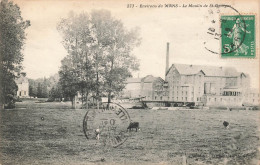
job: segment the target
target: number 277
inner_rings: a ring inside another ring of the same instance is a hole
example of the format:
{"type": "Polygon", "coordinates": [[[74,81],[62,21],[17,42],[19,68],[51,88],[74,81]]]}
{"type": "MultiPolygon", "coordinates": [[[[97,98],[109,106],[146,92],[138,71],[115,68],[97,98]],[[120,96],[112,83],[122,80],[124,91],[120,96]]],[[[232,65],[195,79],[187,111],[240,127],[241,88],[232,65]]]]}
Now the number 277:
{"type": "Polygon", "coordinates": [[[134,4],[127,4],[127,8],[134,8],[134,4]]]}

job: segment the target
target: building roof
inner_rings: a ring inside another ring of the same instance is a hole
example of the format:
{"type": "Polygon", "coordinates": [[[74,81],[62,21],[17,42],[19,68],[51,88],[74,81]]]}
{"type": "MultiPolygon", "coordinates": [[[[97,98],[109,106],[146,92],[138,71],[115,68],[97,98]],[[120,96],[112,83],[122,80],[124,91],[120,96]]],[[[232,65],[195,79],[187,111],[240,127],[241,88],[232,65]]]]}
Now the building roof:
{"type": "Polygon", "coordinates": [[[20,77],[15,80],[16,84],[28,83],[28,78],[22,75],[20,75],[20,77]]]}
{"type": "Polygon", "coordinates": [[[173,64],[169,70],[168,69],[167,75],[169,71],[173,66],[175,66],[179,73],[183,75],[190,75],[197,74],[200,72],[204,73],[206,76],[210,76],[227,77],[236,77],[240,75],[241,73],[236,71],[236,69],[231,67],[227,67],[209,66],[196,65],[180,64],[173,64]]]}
{"type": "Polygon", "coordinates": [[[127,78],[126,83],[140,83],[142,79],[140,78],[127,78]]]}
{"type": "Polygon", "coordinates": [[[126,83],[138,83],[145,82],[146,83],[153,82],[158,79],[162,81],[165,81],[160,77],[155,77],[151,75],[147,75],[146,77],[140,78],[127,78],[126,83]]]}
{"type": "Polygon", "coordinates": [[[142,81],[146,83],[151,82],[153,82],[158,79],[163,81],[164,80],[160,77],[155,77],[151,75],[147,75],[146,77],[142,78],[142,81]]]}

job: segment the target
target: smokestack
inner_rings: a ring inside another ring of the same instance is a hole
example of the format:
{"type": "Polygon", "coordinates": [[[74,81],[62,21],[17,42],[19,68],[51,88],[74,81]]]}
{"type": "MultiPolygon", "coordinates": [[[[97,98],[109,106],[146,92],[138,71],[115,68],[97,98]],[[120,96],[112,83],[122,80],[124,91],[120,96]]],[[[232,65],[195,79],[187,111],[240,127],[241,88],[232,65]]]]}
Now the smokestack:
{"type": "Polygon", "coordinates": [[[166,75],[166,74],[169,69],[169,42],[167,42],[167,46],[166,59],[166,64],[165,77],[166,75]]]}

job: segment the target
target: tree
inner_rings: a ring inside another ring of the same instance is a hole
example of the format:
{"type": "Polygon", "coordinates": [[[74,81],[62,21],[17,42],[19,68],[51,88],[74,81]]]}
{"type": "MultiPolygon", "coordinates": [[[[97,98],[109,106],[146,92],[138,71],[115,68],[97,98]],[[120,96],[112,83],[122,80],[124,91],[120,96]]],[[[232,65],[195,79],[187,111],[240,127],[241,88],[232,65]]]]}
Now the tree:
{"type": "Polygon", "coordinates": [[[33,98],[37,97],[37,86],[35,81],[31,79],[28,79],[29,83],[29,96],[31,97],[35,97],[33,98]]]}
{"type": "Polygon", "coordinates": [[[51,88],[50,93],[49,91],[49,96],[48,100],[51,101],[56,101],[54,100],[59,99],[59,101],[62,101],[63,95],[60,83],[57,84],[51,88]]]}
{"type": "Polygon", "coordinates": [[[76,72],[72,67],[71,60],[65,57],[62,61],[62,65],[59,72],[60,79],[59,82],[61,86],[62,90],[62,91],[65,97],[69,97],[71,102],[72,102],[72,108],[75,108],[75,97],[79,89],[78,85],[78,78],[75,74],[76,72]]]}
{"type": "Polygon", "coordinates": [[[135,47],[140,44],[140,40],[138,30],[136,29],[129,31],[124,27],[122,22],[112,17],[110,12],[105,10],[100,10],[96,11],[93,11],[90,16],[86,13],[82,13],[77,15],[71,12],[68,18],[61,20],[57,27],[61,33],[63,38],[63,44],[68,53],[62,62],[62,66],[60,70],[60,81],[62,85],[63,92],[71,96],[75,96],[77,92],[81,93],[82,97],[85,96],[87,101],[90,94],[98,101],[103,93],[100,91],[105,91],[108,96],[108,100],[111,101],[111,96],[116,94],[124,88],[124,82],[126,78],[131,76],[132,71],[138,70],[139,66],[139,63],[135,56],[131,53],[135,47]],[[66,87],[70,85],[70,89],[66,87]]]}
{"type": "Polygon", "coordinates": [[[39,81],[37,88],[37,96],[38,98],[42,98],[43,95],[42,92],[43,94],[42,89],[42,85],[39,81]]]}
{"type": "Polygon", "coordinates": [[[12,2],[8,2],[8,0],[2,0],[0,3],[0,61],[0,90],[1,96],[0,100],[3,105],[10,103],[10,95],[14,96],[16,95],[17,87],[14,80],[22,68],[23,54],[22,52],[25,40],[26,39],[25,30],[30,25],[30,21],[24,21],[21,15],[20,9],[17,5],[12,2]]]}
{"type": "Polygon", "coordinates": [[[136,58],[132,53],[133,49],[140,44],[140,40],[138,30],[137,28],[133,29],[129,31],[124,27],[121,21],[112,17],[110,12],[105,10],[96,10],[91,13],[92,23],[95,28],[96,39],[97,39],[101,49],[102,49],[102,65],[104,68],[103,78],[104,76],[103,88],[107,93],[108,98],[108,102],[111,102],[111,96],[119,93],[125,86],[124,82],[127,78],[131,76],[132,71],[135,71],[139,69],[139,62],[136,58]]]}
{"type": "Polygon", "coordinates": [[[42,98],[48,98],[49,91],[48,90],[48,83],[46,78],[44,76],[44,79],[42,85],[42,98]]]}
{"type": "MultiPolygon", "coordinates": [[[[62,62],[62,66],[60,70],[60,83],[62,84],[62,88],[65,95],[69,96],[73,100],[75,96],[79,91],[82,97],[82,106],[84,100],[88,101],[88,98],[94,88],[94,80],[95,74],[93,68],[93,55],[90,50],[93,42],[93,38],[91,34],[90,27],[90,23],[88,14],[84,13],[76,16],[72,11],[68,18],[61,20],[57,27],[57,28],[61,33],[63,37],[63,44],[68,53],[67,57],[64,58],[62,62]],[[69,75],[72,76],[74,77],[69,77],[69,75]],[[70,86],[70,88],[67,87],[70,86]]],[[[72,106],[73,102],[72,100],[72,106]]]]}

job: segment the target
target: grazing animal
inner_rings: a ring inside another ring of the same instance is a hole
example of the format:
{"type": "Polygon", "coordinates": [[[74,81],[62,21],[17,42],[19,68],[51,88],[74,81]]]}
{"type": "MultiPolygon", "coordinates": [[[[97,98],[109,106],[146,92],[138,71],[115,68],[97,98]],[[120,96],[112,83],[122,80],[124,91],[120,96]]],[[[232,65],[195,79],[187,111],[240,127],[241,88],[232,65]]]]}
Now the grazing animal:
{"type": "Polygon", "coordinates": [[[224,120],[223,124],[225,128],[229,128],[229,122],[225,121],[224,120]]]}
{"type": "Polygon", "coordinates": [[[134,127],[136,129],[136,133],[138,129],[139,131],[139,122],[131,122],[128,127],[127,130],[131,131],[134,127]]]}

